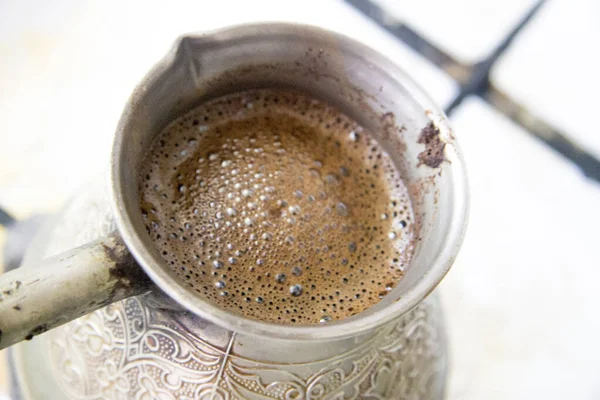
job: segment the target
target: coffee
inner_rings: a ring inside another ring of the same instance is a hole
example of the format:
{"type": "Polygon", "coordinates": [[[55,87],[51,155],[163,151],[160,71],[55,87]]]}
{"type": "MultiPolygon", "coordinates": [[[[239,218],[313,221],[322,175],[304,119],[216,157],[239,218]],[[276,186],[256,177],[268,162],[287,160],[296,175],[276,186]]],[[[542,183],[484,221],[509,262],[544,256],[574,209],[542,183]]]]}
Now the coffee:
{"type": "Polygon", "coordinates": [[[140,189],[141,207],[147,230],[155,245],[173,271],[202,297],[228,310],[263,321],[290,324],[314,324],[347,318],[374,305],[396,285],[411,257],[413,242],[412,224],[413,216],[407,189],[390,157],[365,129],[335,108],[323,102],[292,91],[268,89],[237,93],[209,101],[172,122],[157,137],[143,163],[140,189]]]}

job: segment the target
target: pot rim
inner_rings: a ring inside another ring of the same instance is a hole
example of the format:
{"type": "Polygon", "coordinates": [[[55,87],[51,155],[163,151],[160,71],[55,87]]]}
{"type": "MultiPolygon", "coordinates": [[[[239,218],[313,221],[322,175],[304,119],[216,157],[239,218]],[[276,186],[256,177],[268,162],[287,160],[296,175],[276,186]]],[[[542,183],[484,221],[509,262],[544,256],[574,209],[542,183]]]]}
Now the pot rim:
{"type": "Polygon", "coordinates": [[[387,306],[364,316],[350,318],[328,324],[299,326],[276,324],[253,319],[227,311],[182,289],[182,282],[174,277],[157,261],[135,229],[125,207],[124,181],[122,174],[124,154],[123,141],[126,126],[139,93],[143,93],[146,88],[144,80],[134,90],[123,112],[117,128],[111,156],[111,198],[114,216],[118,229],[134,257],[157,286],[181,305],[197,315],[215,324],[235,332],[276,339],[299,340],[331,340],[352,336],[371,330],[404,314],[421,302],[436,287],[452,265],[462,243],[466,228],[469,200],[466,173],[462,156],[445,115],[432,100],[399,66],[367,46],[341,34],[306,25],[289,23],[254,23],[223,28],[198,35],[184,35],[175,44],[169,53],[155,65],[148,76],[160,74],[171,65],[182,45],[190,38],[209,38],[223,45],[226,41],[262,32],[298,35],[300,31],[303,37],[320,37],[327,35],[340,43],[342,48],[349,48],[374,64],[385,64],[386,69],[393,71],[395,79],[400,81],[409,94],[422,109],[429,111],[429,116],[439,130],[441,138],[452,138],[446,142],[445,151],[446,161],[443,166],[443,173],[449,176],[452,187],[450,191],[451,207],[448,234],[437,245],[433,262],[419,280],[398,299],[387,306]]]}

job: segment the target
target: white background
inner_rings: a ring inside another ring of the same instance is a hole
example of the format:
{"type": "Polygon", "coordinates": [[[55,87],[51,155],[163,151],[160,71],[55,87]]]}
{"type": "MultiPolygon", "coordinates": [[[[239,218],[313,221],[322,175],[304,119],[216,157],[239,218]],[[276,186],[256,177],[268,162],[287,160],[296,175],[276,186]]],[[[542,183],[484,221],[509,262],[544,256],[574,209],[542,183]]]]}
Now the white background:
{"type": "MultiPolygon", "coordinates": [[[[471,219],[467,237],[457,262],[440,287],[447,314],[452,362],[447,399],[600,399],[600,294],[597,289],[600,281],[600,186],[585,179],[576,168],[479,100],[469,98],[452,117],[454,129],[465,154],[472,191],[471,219]]],[[[367,43],[403,66],[444,107],[458,89],[448,77],[347,5],[337,1],[128,1],[30,1],[2,0],[0,8],[0,205],[20,218],[55,211],[79,186],[105,168],[114,128],[123,105],[135,84],[181,33],[211,29],[242,22],[279,20],[308,23],[339,31],[367,43]]],[[[549,2],[493,70],[493,82],[600,156],[600,135],[597,124],[600,60],[600,2],[562,0],[549,2]]],[[[465,62],[474,62],[485,56],[531,5],[530,1],[483,2],[474,0],[444,1],[404,1],[382,0],[396,16],[465,62]]],[[[0,377],[0,394],[7,386],[0,377]]]]}

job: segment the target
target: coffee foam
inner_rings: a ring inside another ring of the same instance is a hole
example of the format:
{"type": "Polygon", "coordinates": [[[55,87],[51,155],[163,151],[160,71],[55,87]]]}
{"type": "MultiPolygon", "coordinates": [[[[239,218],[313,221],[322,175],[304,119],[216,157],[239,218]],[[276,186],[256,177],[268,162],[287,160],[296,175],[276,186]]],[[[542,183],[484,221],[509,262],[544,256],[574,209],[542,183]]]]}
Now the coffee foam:
{"type": "Polygon", "coordinates": [[[289,324],[316,324],[350,317],[374,305],[396,285],[411,257],[413,216],[407,189],[389,156],[365,129],[330,105],[294,92],[275,90],[258,90],[229,95],[206,103],[174,121],[158,136],[143,164],[140,189],[143,215],[149,234],[168,266],[203,298],[231,311],[264,321],[289,324]]]}

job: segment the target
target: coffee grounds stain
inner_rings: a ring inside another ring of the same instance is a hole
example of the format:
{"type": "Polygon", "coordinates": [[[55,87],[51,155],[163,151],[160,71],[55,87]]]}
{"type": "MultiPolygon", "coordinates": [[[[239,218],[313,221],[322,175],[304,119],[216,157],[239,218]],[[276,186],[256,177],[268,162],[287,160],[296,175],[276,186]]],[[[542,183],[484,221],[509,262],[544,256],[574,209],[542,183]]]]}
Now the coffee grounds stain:
{"type": "Polygon", "coordinates": [[[43,324],[36,326],[25,338],[25,340],[30,340],[34,337],[43,333],[44,333],[50,329],[49,325],[47,324],[43,324]]]}
{"type": "Polygon", "coordinates": [[[129,252],[121,238],[117,237],[114,243],[107,243],[103,244],[103,248],[106,255],[110,260],[114,262],[114,266],[108,270],[111,278],[115,279],[115,284],[109,296],[108,304],[110,304],[119,292],[121,298],[128,297],[138,292],[142,289],[150,287],[150,280],[138,265],[133,257],[129,252]]]}
{"type": "Polygon", "coordinates": [[[14,310],[19,311],[21,310],[21,307],[18,305],[17,305],[13,307],[14,310]]]}
{"type": "Polygon", "coordinates": [[[417,142],[426,146],[425,150],[418,155],[419,165],[424,164],[432,168],[437,168],[445,161],[444,150],[446,143],[441,140],[439,128],[435,127],[434,122],[430,122],[421,132],[417,142]]]}

